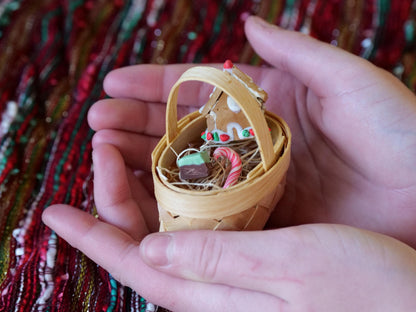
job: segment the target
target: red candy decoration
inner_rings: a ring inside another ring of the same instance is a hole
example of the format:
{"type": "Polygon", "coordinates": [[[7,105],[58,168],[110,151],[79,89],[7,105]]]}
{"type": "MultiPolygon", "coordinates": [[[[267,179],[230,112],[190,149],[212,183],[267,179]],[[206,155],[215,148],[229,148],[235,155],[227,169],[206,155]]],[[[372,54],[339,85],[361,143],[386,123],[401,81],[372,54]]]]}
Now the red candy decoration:
{"type": "Polygon", "coordinates": [[[213,136],[212,133],[208,132],[207,133],[207,140],[213,140],[213,136]]]}
{"type": "Polygon", "coordinates": [[[233,67],[233,63],[229,60],[226,60],[223,66],[224,69],[231,69],[233,67]]]}
{"type": "Polygon", "coordinates": [[[231,170],[224,184],[223,188],[225,189],[237,183],[241,173],[242,169],[242,164],[241,159],[238,154],[237,152],[236,152],[232,149],[228,147],[219,147],[214,151],[213,155],[215,159],[217,159],[222,156],[228,158],[231,163],[231,170]]]}
{"type": "Polygon", "coordinates": [[[225,142],[229,140],[230,138],[230,136],[226,134],[221,134],[220,136],[220,140],[223,142],[225,142]]]}
{"type": "Polygon", "coordinates": [[[249,129],[250,134],[253,136],[254,136],[254,132],[253,129],[249,129]]]}

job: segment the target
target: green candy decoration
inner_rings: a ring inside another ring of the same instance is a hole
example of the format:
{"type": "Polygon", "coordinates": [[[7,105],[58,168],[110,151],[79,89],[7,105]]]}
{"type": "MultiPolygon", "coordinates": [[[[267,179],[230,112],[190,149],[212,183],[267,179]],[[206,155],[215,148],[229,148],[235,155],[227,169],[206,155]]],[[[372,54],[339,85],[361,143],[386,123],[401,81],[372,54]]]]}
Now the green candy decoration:
{"type": "Polygon", "coordinates": [[[248,130],[244,130],[243,129],[242,134],[244,137],[249,137],[250,136],[250,132],[248,130]]]}

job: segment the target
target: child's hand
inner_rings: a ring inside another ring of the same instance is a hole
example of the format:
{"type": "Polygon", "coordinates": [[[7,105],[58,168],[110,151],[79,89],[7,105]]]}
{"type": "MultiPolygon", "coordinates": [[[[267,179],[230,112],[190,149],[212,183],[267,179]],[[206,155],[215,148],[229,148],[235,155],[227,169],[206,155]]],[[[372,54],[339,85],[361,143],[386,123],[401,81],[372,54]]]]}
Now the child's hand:
{"type": "MultiPolygon", "coordinates": [[[[92,128],[98,131],[94,139],[95,196],[100,220],[68,206],[57,206],[46,209],[44,221],[66,240],[105,268],[124,284],[132,287],[146,298],[175,311],[275,310],[280,308],[296,311],[309,307],[321,311],[415,310],[414,295],[409,294],[416,282],[415,251],[396,241],[384,236],[343,226],[317,225],[262,232],[233,233],[191,232],[172,233],[174,247],[168,247],[149,239],[141,247],[138,242],[150,231],[156,231],[155,201],[149,190],[149,182],[150,153],[159,137],[164,133],[164,107],[169,89],[187,66],[170,66],[162,67],[146,65],[118,70],[108,76],[105,87],[110,96],[120,98],[100,102],[91,110],[89,120],[92,128]],[[163,255],[157,245],[170,251],[170,265],[158,266],[143,256],[149,253],[155,257],[163,255]]],[[[285,196],[277,207],[272,226],[314,222],[343,223],[392,235],[416,247],[416,101],[414,95],[394,77],[364,60],[300,34],[279,30],[251,17],[246,24],[246,32],[253,48],[275,68],[240,67],[269,93],[268,109],[282,116],[289,124],[293,133],[292,165],[289,171],[285,196]]],[[[193,85],[182,88],[180,99],[182,115],[202,105],[211,91],[209,86],[198,89],[193,85]]]]}
{"type": "Polygon", "coordinates": [[[98,220],[75,209],[50,207],[44,218],[46,224],[53,226],[62,237],[107,270],[123,284],[130,287],[152,302],[174,311],[210,311],[416,311],[414,288],[416,281],[416,251],[389,237],[344,226],[320,224],[257,232],[226,232],[194,231],[150,234],[141,244],[119,228],[98,220]]]}
{"type": "MultiPolygon", "coordinates": [[[[246,72],[270,94],[266,107],[284,118],[289,124],[293,133],[292,163],[289,170],[285,196],[278,206],[270,224],[271,227],[316,222],[342,223],[382,232],[397,237],[416,246],[416,98],[405,86],[390,74],[353,55],[300,34],[281,30],[252,18],[246,22],[247,36],[259,54],[276,68],[240,67],[246,72]]],[[[121,151],[127,164],[134,169],[150,170],[150,154],[160,136],[164,134],[165,104],[170,88],[189,65],[172,65],[168,66],[140,65],[121,69],[110,73],[106,80],[105,89],[110,96],[118,98],[97,103],[90,111],[89,120],[92,128],[98,130],[93,142],[95,147],[103,142],[113,144],[121,151]]],[[[211,85],[183,84],[179,93],[180,116],[197,109],[205,103],[211,91],[211,85]]]]}
{"type": "MultiPolygon", "coordinates": [[[[104,85],[105,91],[114,98],[102,100],[93,105],[89,112],[88,117],[89,124],[96,132],[93,138],[92,143],[95,155],[102,145],[110,145],[116,148],[124,159],[113,160],[123,162],[131,178],[123,187],[130,185],[132,195],[139,203],[149,228],[152,232],[158,230],[158,214],[153,193],[153,184],[150,172],[151,166],[151,153],[165,131],[165,102],[169,91],[167,85],[172,86],[184,69],[184,65],[170,66],[165,76],[163,67],[152,65],[143,65],[139,67],[125,68],[110,73],[106,78],[104,85]],[[140,198],[147,189],[146,200],[140,198]],[[134,179],[132,173],[141,179],[134,179]],[[159,80],[164,77],[164,84],[159,80]]],[[[98,201],[102,193],[106,193],[109,189],[114,188],[114,183],[109,183],[110,179],[105,179],[94,189],[95,197],[98,201]]],[[[184,105],[178,107],[178,114],[182,116],[199,108],[184,105]]],[[[100,180],[100,169],[94,163],[95,182],[100,180]]],[[[100,213],[100,206],[97,202],[97,208],[100,213]]],[[[122,177],[118,177],[121,183],[122,177]]]]}
{"type": "Polygon", "coordinates": [[[414,295],[414,286],[416,282],[416,251],[408,246],[386,236],[341,225],[315,224],[267,231],[251,232],[212,232],[208,231],[160,233],[148,235],[139,247],[142,259],[152,267],[178,280],[161,284],[158,292],[164,294],[162,306],[166,304],[174,311],[371,311],[414,311],[416,307],[416,299],[414,295]],[[176,294],[175,288],[181,291],[180,296],[176,294]]]}

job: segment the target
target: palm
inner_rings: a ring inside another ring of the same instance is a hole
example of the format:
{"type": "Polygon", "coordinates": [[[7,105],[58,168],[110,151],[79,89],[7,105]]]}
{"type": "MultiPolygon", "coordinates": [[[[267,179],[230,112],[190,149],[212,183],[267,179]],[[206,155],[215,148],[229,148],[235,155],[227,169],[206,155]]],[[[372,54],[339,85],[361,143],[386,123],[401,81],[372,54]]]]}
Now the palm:
{"type": "MultiPolygon", "coordinates": [[[[258,53],[276,68],[240,67],[269,93],[267,108],[281,116],[287,121],[293,133],[292,165],[289,169],[286,192],[270,222],[270,226],[277,226],[313,222],[340,222],[383,232],[414,243],[416,211],[412,206],[416,196],[416,168],[413,163],[416,158],[415,118],[416,112],[414,95],[389,74],[354,56],[297,34],[265,30],[260,36],[249,26],[245,32],[254,47],[259,46],[258,53]],[[270,36],[279,36],[274,42],[270,36]]],[[[147,65],[114,71],[106,81],[105,87],[108,94],[116,99],[101,103],[91,110],[90,125],[98,131],[95,141],[115,144],[121,150],[128,167],[149,170],[151,150],[164,131],[164,107],[170,88],[185,69],[186,65],[175,65],[164,67],[147,65]]],[[[192,85],[182,87],[179,98],[181,116],[199,108],[207,99],[213,87],[192,85]]]]}
{"type": "MultiPolygon", "coordinates": [[[[410,143],[394,151],[395,140],[403,140],[399,133],[396,137],[385,135],[382,127],[375,129],[371,119],[373,115],[371,109],[375,104],[379,108],[383,106],[386,111],[379,114],[377,121],[384,120],[387,126],[393,128],[404,119],[389,120],[391,103],[395,103],[401,100],[394,98],[383,102],[382,85],[372,86],[355,90],[351,88],[343,95],[318,96],[296,79],[275,69],[243,67],[269,94],[268,109],[282,116],[289,124],[293,133],[293,142],[292,165],[288,174],[286,194],[278,206],[270,224],[276,226],[315,222],[338,222],[381,231],[400,236],[400,233],[389,232],[400,223],[405,229],[407,220],[416,218],[416,212],[409,209],[398,214],[391,214],[392,210],[399,209],[416,198],[409,189],[416,186],[415,175],[409,176],[405,161],[410,157],[402,157],[407,146],[407,152],[415,154],[415,150],[410,150],[410,143]],[[355,102],[363,96],[370,100],[365,105],[357,106],[355,102]],[[372,159],[371,155],[378,155],[377,161],[372,159]],[[387,146],[391,147],[388,153],[384,152],[387,146]],[[366,93],[374,94],[370,99],[366,93]]],[[[108,100],[96,106],[92,113],[92,126],[98,129],[106,129],[99,132],[94,141],[109,141],[118,146],[123,153],[128,165],[134,169],[149,169],[150,159],[150,151],[164,131],[164,106],[156,103],[166,101],[167,92],[184,68],[180,66],[164,68],[164,74],[171,76],[170,80],[162,79],[166,84],[155,89],[166,90],[152,95],[148,92],[139,93],[143,90],[148,89],[146,84],[157,85],[155,81],[161,81],[160,68],[151,67],[142,67],[138,70],[132,68],[119,72],[117,77],[113,77],[113,83],[126,78],[127,72],[136,74],[134,92],[124,80],[122,91],[116,86],[107,87],[110,94],[120,97],[135,96],[141,100],[108,100]],[[137,120],[130,125],[125,122],[125,118],[115,118],[113,113],[109,115],[109,109],[116,109],[128,116],[143,116],[143,111],[147,112],[147,118],[156,122],[141,122],[137,120]],[[143,83],[143,89],[137,91],[137,79],[146,79],[143,83]]],[[[185,89],[182,93],[189,94],[194,93],[194,98],[188,97],[182,99],[182,115],[198,108],[201,103],[195,103],[195,98],[201,101],[208,97],[210,86],[195,86],[188,86],[197,90],[185,89]]]]}
{"type": "MultiPolygon", "coordinates": [[[[399,298],[412,299],[406,291],[412,282],[412,250],[385,237],[356,229],[331,224],[307,225],[276,230],[244,233],[199,231],[150,235],[150,242],[139,243],[148,232],[157,230],[157,211],[150,176],[150,153],[164,132],[164,117],[166,100],[171,87],[185,69],[186,65],[159,66],[145,65],[112,72],[105,81],[105,90],[113,98],[99,102],[90,109],[89,124],[97,132],[93,139],[94,195],[101,222],[87,213],[64,205],[48,208],[43,216],[45,223],[71,244],[84,252],[122,283],[130,286],[150,300],[180,310],[204,308],[211,311],[230,303],[263,305],[268,309],[281,305],[286,293],[293,309],[305,302],[316,302],[322,291],[314,294],[317,285],[325,285],[332,295],[323,297],[335,303],[340,310],[350,307],[350,303],[384,307],[379,298],[388,298],[387,306],[407,303],[399,298]],[[277,285],[283,283],[276,299],[269,296],[273,273],[277,278],[277,285]],[[389,275],[399,290],[390,297],[391,288],[377,282],[389,275]],[[375,295],[376,301],[365,297],[367,284],[375,295]],[[298,277],[305,278],[300,290],[292,286],[298,277]],[[342,299],[346,295],[354,301],[342,299]],[[351,284],[361,286],[352,289],[351,284]]],[[[258,54],[274,66],[268,68],[240,67],[270,94],[266,108],[286,119],[293,134],[292,161],[289,169],[285,194],[270,221],[272,227],[314,222],[344,223],[392,235],[416,246],[416,165],[416,100],[413,94],[389,74],[356,57],[296,33],[283,31],[252,17],[246,21],[246,35],[258,54]]],[[[183,115],[199,108],[207,99],[212,86],[189,85],[180,87],[179,114],[183,115]]]]}
{"type": "MultiPolygon", "coordinates": [[[[268,104],[272,111],[282,116],[289,124],[293,133],[293,142],[292,165],[289,171],[285,198],[279,203],[270,226],[320,222],[343,223],[396,235],[408,241],[415,233],[414,226],[411,222],[416,219],[416,212],[411,205],[415,200],[416,178],[415,174],[409,175],[409,169],[414,171],[410,155],[416,156],[414,134],[409,136],[403,135],[407,125],[412,124],[408,114],[396,115],[400,109],[397,103],[403,102],[402,95],[383,92],[386,85],[396,83],[394,78],[383,74],[385,81],[373,85],[370,77],[366,77],[367,83],[361,88],[345,85],[345,89],[341,92],[319,96],[299,81],[291,77],[284,77],[280,71],[273,69],[267,74],[262,74],[265,78],[263,85],[266,90],[271,90],[269,99],[280,99],[274,102],[270,100],[268,104]],[[400,224],[402,233],[394,230],[400,224]],[[361,99],[368,100],[364,104],[361,99]],[[402,127],[401,132],[396,131],[402,127]]],[[[338,73],[345,81],[349,81],[342,75],[354,75],[354,69],[350,69],[338,73]]],[[[415,112],[415,103],[407,103],[408,113],[415,112]]]]}

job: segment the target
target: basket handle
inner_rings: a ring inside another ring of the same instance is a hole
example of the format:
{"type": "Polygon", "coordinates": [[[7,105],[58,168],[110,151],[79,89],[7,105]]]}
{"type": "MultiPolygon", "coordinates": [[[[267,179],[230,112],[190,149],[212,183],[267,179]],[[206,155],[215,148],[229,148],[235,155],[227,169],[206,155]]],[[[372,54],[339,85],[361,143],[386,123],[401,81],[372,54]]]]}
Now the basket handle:
{"type": "Polygon", "coordinates": [[[166,116],[166,133],[168,146],[171,144],[178,134],[177,105],[177,98],[180,84],[187,81],[201,81],[212,85],[220,89],[228,95],[232,97],[241,108],[253,129],[260,152],[263,163],[263,167],[266,171],[272,167],[276,160],[271,137],[264,115],[256,100],[244,86],[234,77],[220,70],[211,67],[201,66],[196,66],[185,71],[172,88],[167,101],[166,116]]]}

